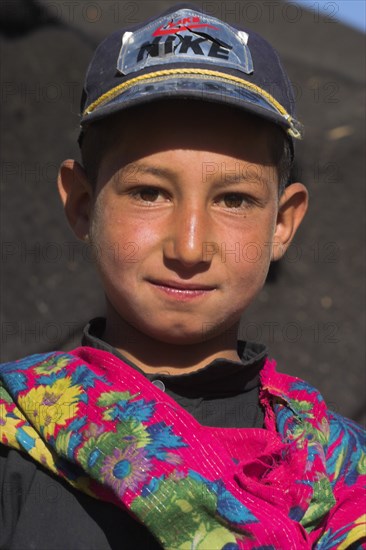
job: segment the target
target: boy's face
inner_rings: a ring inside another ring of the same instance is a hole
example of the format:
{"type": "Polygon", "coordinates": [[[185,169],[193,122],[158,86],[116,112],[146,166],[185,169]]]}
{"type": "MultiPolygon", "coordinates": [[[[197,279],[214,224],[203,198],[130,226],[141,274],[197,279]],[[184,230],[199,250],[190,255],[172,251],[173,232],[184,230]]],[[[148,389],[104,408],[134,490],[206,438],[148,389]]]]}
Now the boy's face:
{"type": "MultiPolygon", "coordinates": [[[[111,129],[116,135],[115,143],[104,154],[100,163],[96,191],[85,194],[84,201],[91,201],[89,232],[106,295],[119,317],[143,334],[161,341],[177,344],[196,343],[223,332],[238,324],[241,314],[252,301],[264,283],[271,259],[279,257],[288,245],[295,228],[285,220],[291,205],[283,216],[279,215],[279,206],[286,201],[288,191],[279,199],[277,170],[273,163],[273,137],[271,127],[234,110],[188,102],[178,110],[172,105],[156,104],[128,116],[120,127],[111,129]]],[[[306,192],[301,190],[303,198],[305,212],[306,192]]]]}

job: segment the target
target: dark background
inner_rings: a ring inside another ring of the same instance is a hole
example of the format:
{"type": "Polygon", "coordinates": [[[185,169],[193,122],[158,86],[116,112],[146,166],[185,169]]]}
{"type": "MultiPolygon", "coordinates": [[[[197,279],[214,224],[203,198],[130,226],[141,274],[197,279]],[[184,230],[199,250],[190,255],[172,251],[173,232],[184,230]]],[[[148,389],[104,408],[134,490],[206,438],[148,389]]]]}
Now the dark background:
{"type": "MultiPolygon", "coordinates": [[[[267,343],[281,370],[305,378],[320,389],[333,409],[360,422],[365,422],[365,329],[364,306],[365,245],[364,232],[365,210],[365,106],[364,88],[365,72],[364,35],[335,21],[336,2],[330,2],[328,16],[322,17],[292,2],[253,1],[195,2],[209,13],[260,32],[277,48],[294,85],[298,102],[298,116],[305,125],[307,135],[297,148],[297,160],[294,176],[307,185],[310,192],[310,210],[287,256],[271,270],[270,279],[256,301],[244,315],[240,336],[251,340],[261,340],[267,343]]],[[[93,270],[89,252],[74,239],[65,222],[55,185],[58,166],[66,157],[79,158],[77,145],[79,100],[84,74],[93,51],[101,39],[118,27],[133,24],[174,4],[169,1],[120,2],[113,0],[94,2],[88,0],[62,1],[3,0],[0,4],[1,119],[1,293],[2,305],[1,330],[1,359],[6,362],[31,353],[60,348],[69,349],[78,344],[81,328],[88,319],[103,312],[103,295],[93,270]]]]}

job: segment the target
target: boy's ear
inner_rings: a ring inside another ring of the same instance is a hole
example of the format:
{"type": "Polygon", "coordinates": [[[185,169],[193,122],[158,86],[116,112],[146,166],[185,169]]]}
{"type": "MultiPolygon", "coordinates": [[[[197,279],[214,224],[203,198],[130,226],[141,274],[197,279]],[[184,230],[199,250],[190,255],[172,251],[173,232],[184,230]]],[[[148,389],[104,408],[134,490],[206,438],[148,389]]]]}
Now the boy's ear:
{"type": "Polygon", "coordinates": [[[274,261],[278,260],[282,257],[289,246],[307,210],[308,204],[308,193],[306,187],[300,183],[291,183],[285,190],[280,198],[275,232],[272,249],[272,255],[271,259],[274,261]]]}
{"type": "Polygon", "coordinates": [[[58,187],[60,196],[63,203],[66,216],[71,227],[75,235],[82,240],[86,240],[89,230],[90,216],[92,205],[92,198],[93,194],[91,185],[83,168],[76,160],[64,160],[60,167],[58,175],[58,187]]]}

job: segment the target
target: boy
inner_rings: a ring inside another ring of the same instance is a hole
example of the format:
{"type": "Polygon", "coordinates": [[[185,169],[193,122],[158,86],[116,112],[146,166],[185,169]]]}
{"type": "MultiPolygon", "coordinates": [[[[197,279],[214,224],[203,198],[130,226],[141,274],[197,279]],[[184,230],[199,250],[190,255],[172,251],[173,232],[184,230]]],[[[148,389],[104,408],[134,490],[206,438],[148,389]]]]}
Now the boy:
{"type": "Polygon", "coordinates": [[[262,287],[271,261],[283,256],[307,209],[307,191],[301,183],[288,183],[295,139],[301,138],[301,127],[295,118],[291,86],[272,47],[254,32],[237,29],[192,7],[175,7],[153,20],[109,36],[97,50],[88,70],[83,93],[80,143],[83,162],[65,161],[59,171],[59,188],[69,223],[77,236],[90,242],[106,295],[106,318],[93,320],[85,329],[82,347],[68,353],[58,352],[30,357],[1,366],[1,440],[2,526],[0,546],[6,548],[226,548],[361,548],[365,541],[364,494],[362,483],[365,472],[364,434],[359,426],[328,411],[319,393],[301,380],[277,373],[263,346],[235,341],[240,317],[262,287]],[[237,241],[244,248],[250,244],[258,251],[255,263],[227,253],[237,241]]]}

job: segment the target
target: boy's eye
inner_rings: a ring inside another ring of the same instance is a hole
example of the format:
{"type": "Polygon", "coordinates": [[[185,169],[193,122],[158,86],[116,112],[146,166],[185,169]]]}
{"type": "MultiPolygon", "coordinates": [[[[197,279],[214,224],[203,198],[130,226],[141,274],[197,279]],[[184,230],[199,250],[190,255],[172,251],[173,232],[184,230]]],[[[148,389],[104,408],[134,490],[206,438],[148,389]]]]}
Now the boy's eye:
{"type": "Polygon", "coordinates": [[[235,193],[231,193],[224,196],[224,202],[226,207],[233,208],[237,208],[241,206],[243,202],[243,196],[240,195],[235,193]]]}
{"type": "Polygon", "coordinates": [[[241,208],[250,206],[253,202],[247,196],[241,193],[227,193],[221,197],[221,200],[226,208],[233,209],[241,208]]]}
{"type": "Polygon", "coordinates": [[[143,187],[132,192],[132,196],[143,202],[157,202],[158,199],[162,196],[162,192],[160,189],[153,187],[143,187]]]}

